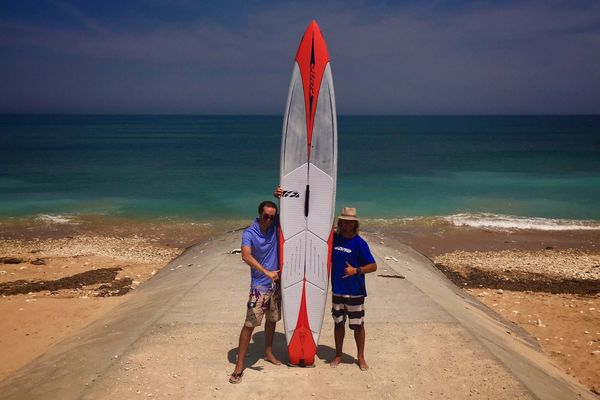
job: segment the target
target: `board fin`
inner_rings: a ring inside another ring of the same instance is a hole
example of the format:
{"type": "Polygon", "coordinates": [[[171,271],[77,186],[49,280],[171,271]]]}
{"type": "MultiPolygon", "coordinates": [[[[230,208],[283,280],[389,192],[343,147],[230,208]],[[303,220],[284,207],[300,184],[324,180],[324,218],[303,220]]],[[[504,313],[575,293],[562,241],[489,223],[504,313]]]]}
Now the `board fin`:
{"type": "Polygon", "coordinates": [[[297,324],[293,335],[288,346],[288,354],[290,363],[295,365],[304,366],[311,365],[314,363],[314,359],[316,352],[316,346],[309,324],[306,303],[306,290],[305,292],[306,283],[304,282],[303,284],[301,306],[300,307],[297,324]]]}

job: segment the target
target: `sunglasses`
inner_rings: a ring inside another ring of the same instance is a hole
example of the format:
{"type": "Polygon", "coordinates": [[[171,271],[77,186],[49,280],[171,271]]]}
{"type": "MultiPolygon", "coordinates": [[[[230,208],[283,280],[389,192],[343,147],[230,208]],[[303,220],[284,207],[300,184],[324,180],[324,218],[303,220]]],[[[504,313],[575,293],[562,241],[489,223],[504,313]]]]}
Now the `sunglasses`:
{"type": "Polygon", "coordinates": [[[263,220],[266,221],[270,221],[274,219],[275,217],[275,215],[263,214],[262,217],[263,220]]]}

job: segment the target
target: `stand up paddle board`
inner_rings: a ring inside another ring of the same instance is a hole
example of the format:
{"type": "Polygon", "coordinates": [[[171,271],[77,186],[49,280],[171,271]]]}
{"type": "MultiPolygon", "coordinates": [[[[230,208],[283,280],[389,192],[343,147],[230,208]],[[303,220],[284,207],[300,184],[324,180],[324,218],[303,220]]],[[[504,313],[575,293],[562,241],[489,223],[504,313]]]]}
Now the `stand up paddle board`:
{"type": "Polygon", "coordinates": [[[329,56],[324,39],[316,22],[312,21],[304,34],[296,54],[283,122],[281,154],[280,182],[283,192],[280,202],[280,250],[282,305],[284,324],[290,364],[305,366],[313,364],[324,316],[329,280],[335,206],[337,160],[337,128],[335,98],[329,56]]]}

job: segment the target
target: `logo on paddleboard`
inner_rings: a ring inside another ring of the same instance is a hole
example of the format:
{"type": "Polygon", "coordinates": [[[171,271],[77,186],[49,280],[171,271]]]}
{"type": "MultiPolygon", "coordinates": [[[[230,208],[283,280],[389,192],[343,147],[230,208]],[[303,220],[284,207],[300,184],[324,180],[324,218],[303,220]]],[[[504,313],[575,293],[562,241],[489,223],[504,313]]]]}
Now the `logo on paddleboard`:
{"type": "Polygon", "coordinates": [[[310,66],[309,89],[309,118],[313,117],[312,116],[313,103],[315,92],[315,81],[316,77],[315,66],[314,39],[314,34],[312,38],[311,53],[310,66]]]}
{"type": "Polygon", "coordinates": [[[295,198],[299,198],[299,193],[296,191],[283,191],[282,196],[280,197],[295,198]]]}

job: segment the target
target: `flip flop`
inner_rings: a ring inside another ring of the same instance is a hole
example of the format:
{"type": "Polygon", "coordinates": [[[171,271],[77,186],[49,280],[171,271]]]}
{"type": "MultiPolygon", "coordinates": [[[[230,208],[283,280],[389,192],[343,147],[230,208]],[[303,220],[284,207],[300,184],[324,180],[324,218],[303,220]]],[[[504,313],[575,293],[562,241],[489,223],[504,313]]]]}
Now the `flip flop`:
{"type": "Polygon", "coordinates": [[[229,382],[233,384],[237,384],[241,382],[243,376],[243,372],[237,373],[236,374],[235,372],[230,375],[229,382]]]}

